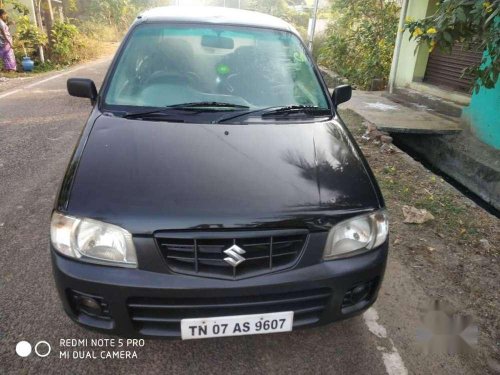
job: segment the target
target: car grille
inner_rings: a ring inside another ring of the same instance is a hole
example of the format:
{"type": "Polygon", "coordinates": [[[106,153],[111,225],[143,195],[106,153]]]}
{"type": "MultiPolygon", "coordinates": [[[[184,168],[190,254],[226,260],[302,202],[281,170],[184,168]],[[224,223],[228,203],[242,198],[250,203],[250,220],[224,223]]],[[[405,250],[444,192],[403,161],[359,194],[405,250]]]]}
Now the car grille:
{"type": "Polygon", "coordinates": [[[307,230],[283,230],[281,231],[237,232],[222,232],[158,233],[155,236],[158,245],[171,270],[178,273],[209,277],[236,279],[282,270],[293,266],[299,258],[307,238],[307,230]],[[235,267],[224,260],[229,256],[223,252],[234,245],[238,246],[245,251],[241,254],[245,260],[235,267]]]}
{"type": "Polygon", "coordinates": [[[256,314],[289,311],[294,311],[294,328],[317,323],[331,296],[331,291],[328,287],[309,290],[253,296],[190,298],[131,298],[127,301],[127,305],[130,317],[134,326],[141,334],[157,336],[180,336],[180,319],[217,317],[235,315],[256,314]]]}

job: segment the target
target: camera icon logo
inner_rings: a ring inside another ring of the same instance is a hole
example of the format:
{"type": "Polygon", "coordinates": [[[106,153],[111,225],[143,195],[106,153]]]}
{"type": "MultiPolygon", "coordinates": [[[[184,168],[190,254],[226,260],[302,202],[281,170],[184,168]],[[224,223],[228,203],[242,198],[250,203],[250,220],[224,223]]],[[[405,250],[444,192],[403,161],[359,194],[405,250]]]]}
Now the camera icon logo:
{"type": "MultiPolygon", "coordinates": [[[[43,358],[48,356],[51,352],[51,348],[50,344],[46,341],[38,341],[34,348],[35,354],[39,357],[43,358]]],[[[32,350],[32,345],[27,341],[24,340],[17,343],[16,348],[16,352],[18,356],[23,357],[27,357],[31,354],[32,350]]]]}

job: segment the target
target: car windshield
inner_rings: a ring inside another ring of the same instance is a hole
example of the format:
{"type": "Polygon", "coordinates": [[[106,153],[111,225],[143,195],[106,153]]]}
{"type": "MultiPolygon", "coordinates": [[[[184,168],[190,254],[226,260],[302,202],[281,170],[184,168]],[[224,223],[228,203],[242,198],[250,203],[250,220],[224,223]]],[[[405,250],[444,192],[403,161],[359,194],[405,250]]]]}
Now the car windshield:
{"type": "Polygon", "coordinates": [[[328,110],[328,102],[303,45],[293,33],[277,30],[219,25],[143,24],[132,32],[111,76],[104,98],[104,103],[107,109],[127,107],[131,111],[147,108],[160,108],[188,103],[191,109],[197,106],[192,103],[200,103],[200,112],[208,108],[213,111],[236,111],[285,106],[312,106],[328,110]]]}

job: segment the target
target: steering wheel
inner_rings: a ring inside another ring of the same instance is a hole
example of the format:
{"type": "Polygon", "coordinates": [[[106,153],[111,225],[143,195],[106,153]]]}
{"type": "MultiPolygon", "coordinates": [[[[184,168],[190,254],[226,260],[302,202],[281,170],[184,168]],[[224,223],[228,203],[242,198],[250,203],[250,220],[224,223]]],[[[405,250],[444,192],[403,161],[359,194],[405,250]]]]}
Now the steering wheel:
{"type": "Polygon", "coordinates": [[[135,69],[135,79],[137,83],[141,84],[145,83],[148,78],[150,77],[153,72],[154,67],[153,65],[154,63],[152,58],[151,55],[145,55],[144,58],[137,62],[135,69]]]}
{"type": "Polygon", "coordinates": [[[175,72],[169,72],[162,70],[160,70],[153,73],[142,82],[143,86],[146,87],[152,84],[166,83],[167,84],[182,84],[186,83],[189,79],[186,75],[181,73],[175,72]]]}
{"type": "Polygon", "coordinates": [[[285,93],[290,92],[290,89],[294,90],[293,89],[293,85],[291,89],[291,85],[288,83],[280,83],[270,82],[270,85],[272,89],[277,95],[281,93],[285,93]]]}
{"type": "Polygon", "coordinates": [[[201,89],[203,85],[203,82],[200,76],[196,73],[192,71],[189,71],[185,73],[186,78],[187,78],[189,83],[192,87],[197,89],[201,89]]]}
{"type": "Polygon", "coordinates": [[[229,94],[233,94],[235,90],[235,84],[240,78],[240,74],[238,73],[232,73],[234,74],[229,74],[228,76],[221,79],[221,86],[224,91],[229,94]]]}

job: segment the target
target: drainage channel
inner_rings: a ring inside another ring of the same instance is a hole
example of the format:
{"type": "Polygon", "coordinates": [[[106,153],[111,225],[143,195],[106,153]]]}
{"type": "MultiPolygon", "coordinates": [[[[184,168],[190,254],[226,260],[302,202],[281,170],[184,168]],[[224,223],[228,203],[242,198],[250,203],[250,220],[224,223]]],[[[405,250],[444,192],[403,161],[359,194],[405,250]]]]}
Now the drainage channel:
{"type": "Polygon", "coordinates": [[[416,161],[432,172],[440,177],[478,205],[485,210],[500,219],[500,210],[499,210],[462,184],[450,176],[445,173],[433,164],[426,160],[425,156],[408,145],[404,141],[404,136],[392,134],[394,145],[406,153],[416,161]]]}

